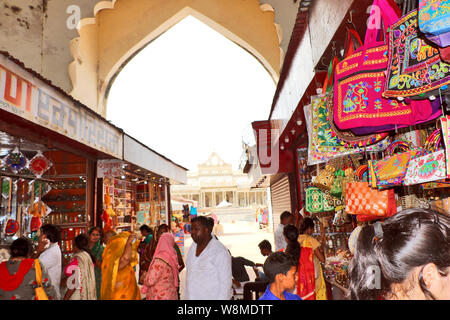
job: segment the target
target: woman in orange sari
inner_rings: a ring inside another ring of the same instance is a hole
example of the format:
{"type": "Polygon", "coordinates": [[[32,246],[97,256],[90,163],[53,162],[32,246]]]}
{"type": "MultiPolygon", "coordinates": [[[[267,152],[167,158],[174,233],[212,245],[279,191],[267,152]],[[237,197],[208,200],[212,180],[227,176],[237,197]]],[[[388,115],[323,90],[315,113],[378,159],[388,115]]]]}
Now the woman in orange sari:
{"type": "Polygon", "coordinates": [[[320,262],[325,263],[325,257],[319,249],[321,243],[311,236],[314,231],[314,222],[311,218],[307,217],[303,219],[300,227],[298,241],[301,247],[301,251],[299,263],[297,290],[297,294],[304,300],[327,300],[326,293],[326,287],[320,262]]]}
{"type": "Polygon", "coordinates": [[[141,300],[140,292],[135,275],[134,267],[138,262],[138,257],[137,248],[140,241],[134,241],[137,236],[126,231],[116,235],[112,229],[105,232],[106,245],[102,259],[102,273],[101,296],[101,300],[141,300]]]}

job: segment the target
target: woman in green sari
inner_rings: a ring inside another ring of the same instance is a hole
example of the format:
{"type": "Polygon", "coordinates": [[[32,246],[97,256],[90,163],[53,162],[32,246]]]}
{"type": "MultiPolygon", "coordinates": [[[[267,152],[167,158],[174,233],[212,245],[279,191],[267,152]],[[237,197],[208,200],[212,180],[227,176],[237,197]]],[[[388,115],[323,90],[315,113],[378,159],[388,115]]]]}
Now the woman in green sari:
{"type": "Polygon", "coordinates": [[[100,300],[101,282],[102,273],[101,272],[102,258],[104,247],[101,243],[102,235],[102,229],[99,227],[93,227],[88,231],[89,237],[89,248],[95,257],[96,261],[95,266],[95,276],[97,296],[97,300],[100,300]]]}

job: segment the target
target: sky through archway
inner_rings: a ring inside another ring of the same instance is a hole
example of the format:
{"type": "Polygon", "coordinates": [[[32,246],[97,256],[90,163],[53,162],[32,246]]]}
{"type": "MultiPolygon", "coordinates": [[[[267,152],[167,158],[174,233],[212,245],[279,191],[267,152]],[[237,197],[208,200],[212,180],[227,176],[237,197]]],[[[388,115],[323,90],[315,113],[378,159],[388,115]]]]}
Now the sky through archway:
{"type": "Polygon", "coordinates": [[[107,119],[144,144],[190,170],[197,170],[197,164],[205,162],[212,151],[216,151],[226,163],[231,163],[237,170],[242,152],[241,140],[251,122],[257,120],[267,120],[276,86],[266,69],[249,53],[194,17],[188,16],[152,42],[134,57],[123,69],[113,83],[108,97],[107,112],[107,119]]]}

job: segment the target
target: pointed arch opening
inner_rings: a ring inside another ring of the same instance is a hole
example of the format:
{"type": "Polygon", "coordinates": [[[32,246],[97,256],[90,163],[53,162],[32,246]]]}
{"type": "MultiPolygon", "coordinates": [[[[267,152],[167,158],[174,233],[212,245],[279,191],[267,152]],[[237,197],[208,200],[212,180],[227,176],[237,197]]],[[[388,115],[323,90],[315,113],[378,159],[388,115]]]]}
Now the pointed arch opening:
{"type": "Polygon", "coordinates": [[[73,87],[71,94],[77,99],[84,103],[103,116],[106,115],[106,99],[113,80],[127,62],[138,52],[153,40],[190,15],[195,17],[249,52],[266,68],[275,83],[278,81],[283,52],[280,46],[282,32],[280,26],[274,22],[274,11],[268,4],[260,5],[259,0],[244,1],[240,0],[176,0],[172,1],[162,0],[147,1],[135,0],[116,0],[114,1],[101,1],[95,8],[93,18],[83,19],[80,23],[79,32],[80,36],[71,41],[71,52],[74,59],[68,68],[73,87]]]}

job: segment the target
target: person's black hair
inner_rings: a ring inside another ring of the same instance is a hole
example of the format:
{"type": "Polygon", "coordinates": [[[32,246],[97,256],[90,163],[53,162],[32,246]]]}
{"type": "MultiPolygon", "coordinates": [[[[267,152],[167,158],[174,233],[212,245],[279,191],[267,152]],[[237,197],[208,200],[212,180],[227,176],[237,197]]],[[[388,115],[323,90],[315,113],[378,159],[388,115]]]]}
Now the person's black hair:
{"type": "Polygon", "coordinates": [[[297,266],[296,262],[292,256],[284,252],[275,252],[270,255],[266,260],[263,266],[264,274],[268,279],[270,283],[275,282],[275,278],[277,274],[282,274],[286,275],[288,271],[293,267],[291,266],[297,266]]]}
{"type": "Polygon", "coordinates": [[[191,220],[191,224],[195,223],[193,222],[198,222],[204,226],[205,228],[209,228],[209,223],[207,217],[203,216],[198,216],[196,217],[191,220]]]}
{"type": "Polygon", "coordinates": [[[280,221],[283,221],[293,215],[288,211],[285,211],[281,213],[280,217],[280,221]]]}
{"type": "Polygon", "coordinates": [[[294,225],[286,225],[283,230],[283,235],[286,237],[287,241],[287,246],[285,252],[291,255],[295,260],[298,263],[300,256],[301,248],[299,243],[298,242],[299,231],[298,230],[294,225]]]}
{"type": "Polygon", "coordinates": [[[89,228],[88,235],[90,235],[94,232],[92,231],[98,231],[102,237],[103,233],[103,231],[101,227],[97,226],[94,227],[93,226],[90,230],[89,228]]]}
{"type": "Polygon", "coordinates": [[[89,248],[89,238],[86,234],[82,233],[75,237],[74,242],[76,247],[82,251],[83,251],[87,252],[90,256],[94,264],[96,263],[96,259],[92,252],[89,248]]]}
{"type": "Polygon", "coordinates": [[[148,225],[144,224],[145,225],[140,226],[139,230],[142,232],[144,231],[148,232],[148,233],[153,235],[153,232],[152,227],[151,229],[148,225]]]}
{"type": "Polygon", "coordinates": [[[379,232],[375,235],[376,225],[370,225],[362,228],[355,244],[355,254],[349,266],[350,290],[349,295],[351,299],[366,300],[379,299],[380,297],[387,298],[396,293],[392,293],[392,285],[402,283],[410,276],[413,269],[417,267],[422,267],[419,275],[418,284],[427,299],[435,299],[423,280],[423,268],[427,263],[434,263],[442,276],[447,276],[447,269],[450,265],[450,217],[432,210],[422,209],[407,209],[385,220],[385,222],[378,226],[382,231],[381,238],[379,232]],[[378,284],[373,274],[374,270],[380,275],[378,284]]]}
{"type": "Polygon", "coordinates": [[[207,217],[208,223],[208,227],[212,233],[212,231],[215,223],[213,218],[211,217],[207,217]]]}
{"type": "Polygon", "coordinates": [[[261,241],[258,245],[258,247],[261,249],[259,250],[266,249],[270,251],[272,250],[272,246],[270,242],[268,240],[265,240],[261,241]]]}
{"type": "Polygon", "coordinates": [[[313,219],[309,217],[305,217],[302,221],[299,228],[299,234],[303,234],[305,233],[307,229],[312,228],[314,229],[314,226],[315,224],[313,219]]]}
{"type": "Polygon", "coordinates": [[[159,226],[157,230],[157,233],[161,232],[159,231],[163,229],[168,229],[166,230],[170,231],[170,227],[166,224],[163,224],[159,225],[159,226]]]}
{"type": "Polygon", "coordinates": [[[54,225],[50,224],[46,224],[41,227],[41,232],[48,238],[51,243],[55,243],[59,241],[60,239],[60,231],[58,227],[54,225]]]}
{"type": "Polygon", "coordinates": [[[27,257],[31,254],[32,250],[32,246],[31,242],[28,238],[22,237],[19,238],[13,241],[10,247],[10,254],[12,258],[23,257],[27,257]]]}

